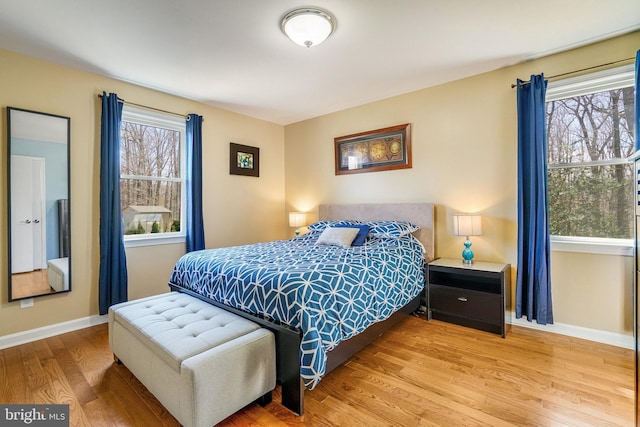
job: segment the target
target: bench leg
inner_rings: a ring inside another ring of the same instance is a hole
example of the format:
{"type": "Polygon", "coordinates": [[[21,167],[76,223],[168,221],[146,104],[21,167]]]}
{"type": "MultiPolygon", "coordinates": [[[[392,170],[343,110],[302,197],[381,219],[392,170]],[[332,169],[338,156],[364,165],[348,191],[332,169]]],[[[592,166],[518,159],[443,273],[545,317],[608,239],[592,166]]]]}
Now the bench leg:
{"type": "Polygon", "coordinates": [[[255,402],[264,407],[265,406],[272,402],[272,391],[270,391],[258,398],[255,402]]]}

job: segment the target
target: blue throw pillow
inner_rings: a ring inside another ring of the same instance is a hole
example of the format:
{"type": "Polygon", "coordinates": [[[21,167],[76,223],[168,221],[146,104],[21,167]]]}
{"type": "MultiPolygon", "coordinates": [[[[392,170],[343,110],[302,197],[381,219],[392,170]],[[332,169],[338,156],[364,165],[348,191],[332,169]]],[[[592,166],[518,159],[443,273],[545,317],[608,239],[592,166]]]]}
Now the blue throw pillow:
{"type": "Polygon", "coordinates": [[[365,243],[367,236],[369,232],[369,225],[355,225],[357,224],[350,225],[346,225],[340,224],[342,225],[333,225],[334,228],[355,228],[359,229],[358,233],[350,246],[361,246],[365,243]]]}

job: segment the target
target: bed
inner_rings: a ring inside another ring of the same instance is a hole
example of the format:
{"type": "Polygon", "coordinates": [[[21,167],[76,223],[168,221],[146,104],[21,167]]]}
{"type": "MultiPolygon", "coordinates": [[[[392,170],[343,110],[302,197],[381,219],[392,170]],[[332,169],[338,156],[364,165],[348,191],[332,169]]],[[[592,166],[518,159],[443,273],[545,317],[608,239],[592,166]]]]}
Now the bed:
{"type": "Polygon", "coordinates": [[[69,277],[68,270],[69,266],[68,257],[53,259],[47,261],[47,275],[50,287],[59,292],[69,290],[69,277]]]}
{"type": "Polygon", "coordinates": [[[361,204],[357,205],[320,205],[319,222],[311,226],[308,234],[295,239],[192,252],[182,257],[175,266],[169,282],[171,289],[192,295],[255,321],[276,332],[278,378],[282,386],[282,404],[298,414],[303,414],[303,385],[313,389],[323,376],[405,316],[419,308],[424,286],[424,259],[433,259],[433,204],[361,204]],[[371,226],[366,243],[361,246],[342,246],[335,244],[319,244],[326,229],[364,223],[371,226]]]}

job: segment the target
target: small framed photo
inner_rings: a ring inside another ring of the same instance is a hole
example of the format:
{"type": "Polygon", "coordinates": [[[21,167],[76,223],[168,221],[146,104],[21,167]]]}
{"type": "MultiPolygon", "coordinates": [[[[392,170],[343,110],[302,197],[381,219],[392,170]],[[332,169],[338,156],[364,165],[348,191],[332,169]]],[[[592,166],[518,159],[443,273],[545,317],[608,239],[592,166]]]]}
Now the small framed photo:
{"type": "Polygon", "coordinates": [[[334,138],[335,148],[335,174],[338,175],[410,168],[412,167],[411,145],[411,127],[409,123],[395,126],[338,137],[334,138]]]}
{"type": "Polygon", "coordinates": [[[255,147],[232,143],[230,143],[230,161],[229,165],[230,171],[229,173],[235,175],[239,175],[259,177],[259,157],[260,151],[259,147],[255,147]]]}

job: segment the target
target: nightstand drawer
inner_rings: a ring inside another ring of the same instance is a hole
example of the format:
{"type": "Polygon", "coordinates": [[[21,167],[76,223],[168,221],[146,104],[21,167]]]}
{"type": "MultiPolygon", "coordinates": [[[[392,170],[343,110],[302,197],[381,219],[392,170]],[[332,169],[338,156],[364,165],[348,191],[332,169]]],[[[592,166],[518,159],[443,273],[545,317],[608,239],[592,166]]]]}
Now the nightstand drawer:
{"type": "Polygon", "coordinates": [[[502,307],[502,300],[500,294],[495,294],[431,284],[429,290],[430,306],[433,313],[433,317],[437,318],[438,312],[446,313],[467,318],[473,318],[485,322],[497,324],[501,324],[503,312],[502,307]]]}

